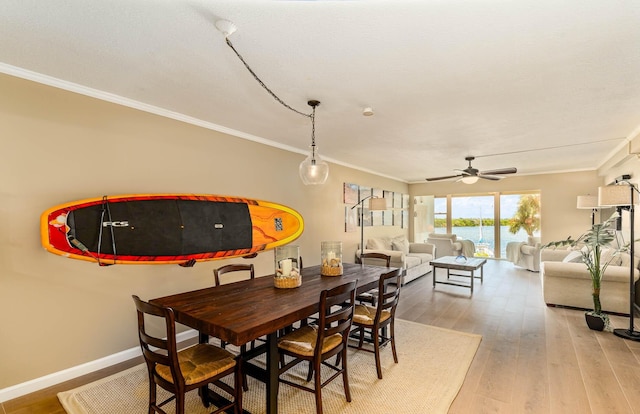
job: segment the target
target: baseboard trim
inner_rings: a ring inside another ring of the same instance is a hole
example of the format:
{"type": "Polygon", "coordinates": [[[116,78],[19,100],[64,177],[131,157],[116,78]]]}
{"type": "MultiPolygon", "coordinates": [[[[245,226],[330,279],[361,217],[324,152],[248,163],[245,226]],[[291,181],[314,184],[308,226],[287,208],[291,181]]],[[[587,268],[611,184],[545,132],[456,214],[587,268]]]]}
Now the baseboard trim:
{"type": "MultiPolygon", "coordinates": [[[[58,384],[132,359],[141,356],[141,348],[138,346],[108,356],[38,378],[8,387],[0,390],[0,403],[14,399],[58,384]]],[[[191,339],[197,336],[198,332],[194,330],[190,330],[177,334],[176,337],[178,343],[191,339]]]]}

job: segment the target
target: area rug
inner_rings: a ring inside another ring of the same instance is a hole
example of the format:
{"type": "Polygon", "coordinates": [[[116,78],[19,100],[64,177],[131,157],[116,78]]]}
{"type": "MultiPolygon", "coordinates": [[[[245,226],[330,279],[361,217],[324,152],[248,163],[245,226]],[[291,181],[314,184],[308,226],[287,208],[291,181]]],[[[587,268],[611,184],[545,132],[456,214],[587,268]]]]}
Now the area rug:
{"type": "MultiPolygon", "coordinates": [[[[381,413],[430,414],[446,413],[461,387],[481,340],[481,336],[400,320],[396,320],[397,347],[399,363],[394,363],[390,346],[382,349],[383,380],[379,380],[376,373],[374,355],[364,351],[349,350],[349,374],[352,403],[346,403],[342,381],[339,377],[323,388],[323,406],[325,414],[338,413],[361,414],[381,413]]],[[[148,384],[146,368],[143,364],[125,371],[69,391],[57,395],[67,414],[143,414],[147,412],[148,384]]],[[[281,384],[278,400],[280,414],[315,413],[314,394],[281,384]]],[[[265,413],[265,386],[249,376],[249,391],[243,395],[243,408],[254,414],[265,413]]],[[[195,390],[187,394],[186,413],[201,414],[210,413],[203,407],[195,390]]],[[[299,369],[288,371],[303,381],[306,376],[306,364],[298,364],[299,369]]],[[[173,413],[175,405],[171,402],[165,406],[168,413],[173,413]]],[[[167,395],[159,388],[159,400],[167,395]]]]}

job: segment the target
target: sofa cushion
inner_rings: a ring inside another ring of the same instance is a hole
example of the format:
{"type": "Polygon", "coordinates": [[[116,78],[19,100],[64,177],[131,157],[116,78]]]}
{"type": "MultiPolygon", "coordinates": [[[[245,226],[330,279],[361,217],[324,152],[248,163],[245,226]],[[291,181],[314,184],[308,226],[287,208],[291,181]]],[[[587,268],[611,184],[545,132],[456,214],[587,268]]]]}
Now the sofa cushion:
{"type": "Polygon", "coordinates": [[[562,262],[567,263],[579,263],[583,262],[582,252],[578,250],[574,250],[576,251],[572,251],[567,255],[566,255],[562,261],[562,262]]]}
{"type": "Polygon", "coordinates": [[[412,255],[410,256],[405,256],[405,265],[407,269],[410,268],[420,265],[422,263],[421,258],[416,255],[412,255]]]}
{"type": "Polygon", "coordinates": [[[428,253],[410,253],[407,257],[416,257],[420,259],[420,263],[427,263],[433,260],[433,255],[428,253]]]}
{"type": "Polygon", "coordinates": [[[401,251],[406,254],[410,253],[409,252],[409,243],[405,236],[401,236],[393,239],[392,240],[392,246],[393,250],[401,251]]]}

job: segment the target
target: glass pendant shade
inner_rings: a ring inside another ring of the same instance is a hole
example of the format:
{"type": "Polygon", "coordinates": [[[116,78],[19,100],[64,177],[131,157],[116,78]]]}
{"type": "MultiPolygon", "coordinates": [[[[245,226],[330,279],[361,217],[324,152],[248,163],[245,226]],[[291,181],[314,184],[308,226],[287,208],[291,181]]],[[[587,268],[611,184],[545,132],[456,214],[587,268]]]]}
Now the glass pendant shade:
{"type": "Polygon", "coordinates": [[[327,163],[321,159],[317,152],[314,157],[314,151],[313,149],[306,159],[299,165],[299,175],[304,185],[318,185],[326,183],[329,173],[329,167],[327,163]]]}

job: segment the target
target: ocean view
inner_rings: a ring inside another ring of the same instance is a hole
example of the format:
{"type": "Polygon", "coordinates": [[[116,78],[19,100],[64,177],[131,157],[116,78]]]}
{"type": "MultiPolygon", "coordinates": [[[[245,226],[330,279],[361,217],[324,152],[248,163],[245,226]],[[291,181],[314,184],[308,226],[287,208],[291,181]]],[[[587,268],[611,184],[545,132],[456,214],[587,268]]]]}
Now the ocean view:
{"type": "MultiPolygon", "coordinates": [[[[526,232],[522,229],[516,234],[509,233],[509,226],[500,226],[500,237],[501,241],[500,252],[500,258],[506,258],[506,247],[507,243],[515,241],[527,241],[528,236],[526,232]]],[[[480,226],[470,227],[452,227],[452,233],[458,235],[456,237],[473,241],[477,246],[480,241],[480,226]]],[[[483,242],[488,244],[490,249],[495,252],[496,250],[495,243],[494,230],[493,226],[482,226],[482,234],[483,242]]],[[[436,227],[435,232],[440,233],[445,233],[446,229],[436,227]]]]}

